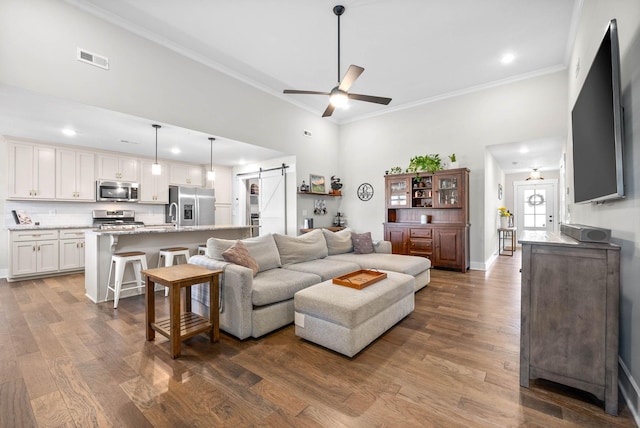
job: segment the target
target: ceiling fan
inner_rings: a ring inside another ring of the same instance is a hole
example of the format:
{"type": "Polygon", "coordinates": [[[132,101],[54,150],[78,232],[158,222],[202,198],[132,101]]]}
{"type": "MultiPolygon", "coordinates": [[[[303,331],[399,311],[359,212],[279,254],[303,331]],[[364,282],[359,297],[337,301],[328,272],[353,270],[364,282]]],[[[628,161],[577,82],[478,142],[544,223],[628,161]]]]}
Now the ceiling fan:
{"type": "Polygon", "coordinates": [[[334,14],[338,17],[338,85],[329,92],[298,90],[291,90],[287,89],[283,91],[286,94],[299,94],[328,95],[330,98],[330,102],[323,114],[322,117],[327,117],[332,115],[336,107],[344,106],[347,102],[350,99],[387,105],[391,102],[391,98],[382,97],[367,95],[348,93],[348,90],[362,73],[365,68],[355,65],[350,65],[342,81],[340,81],[340,16],[345,12],[345,7],[341,5],[336,5],[333,9],[334,14]]]}

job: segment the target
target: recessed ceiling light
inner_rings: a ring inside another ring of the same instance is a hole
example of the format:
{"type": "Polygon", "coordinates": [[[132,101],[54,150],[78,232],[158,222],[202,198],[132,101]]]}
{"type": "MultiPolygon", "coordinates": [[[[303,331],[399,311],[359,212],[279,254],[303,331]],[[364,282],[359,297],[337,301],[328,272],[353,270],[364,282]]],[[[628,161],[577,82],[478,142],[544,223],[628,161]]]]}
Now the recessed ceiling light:
{"type": "Polygon", "coordinates": [[[512,63],[515,59],[515,55],[512,53],[507,53],[503,55],[501,59],[501,63],[506,65],[512,63]]]}
{"type": "Polygon", "coordinates": [[[76,135],[76,131],[70,128],[63,128],[61,132],[66,136],[71,137],[76,135]]]}
{"type": "Polygon", "coordinates": [[[181,153],[181,150],[179,148],[175,147],[171,149],[171,153],[173,154],[177,154],[181,153]]]}
{"type": "Polygon", "coordinates": [[[523,147],[519,149],[519,152],[523,154],[530,152],[528,151],[530,150],[526,147],[523,147]]]}

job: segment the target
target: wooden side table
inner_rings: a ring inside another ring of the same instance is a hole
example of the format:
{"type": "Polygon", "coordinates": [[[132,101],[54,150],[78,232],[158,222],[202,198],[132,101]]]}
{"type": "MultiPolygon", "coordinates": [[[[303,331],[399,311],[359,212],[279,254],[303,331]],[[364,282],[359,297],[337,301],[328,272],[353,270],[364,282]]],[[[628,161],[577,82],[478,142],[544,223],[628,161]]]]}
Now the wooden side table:
{"type": "Polygon", "coordinates": [[[143,270],[142,274],[146,276],[145,318],[146,324],[146,340],[154,340],[156,331],[169,339],[171,343],[171,358],[176,358],[180,356],[182,341],[197,334],[209,331],[212,344],[219,340],[219,313],[218,309],[219,289],[219,275],[223,270],[211,270],[200,266],[189,264],[179,265],[143,270]],[[206,283],[210,284],[209,319],[191,312],[191,286],[200,283],[206,283]],[[154,289],[156,283],[169,288],[170,310],[170,317],[155,321],[155,300],[154,289]],[[185,291],[185,312],[180,314],[180,291],[183,287],[185,291]]]}

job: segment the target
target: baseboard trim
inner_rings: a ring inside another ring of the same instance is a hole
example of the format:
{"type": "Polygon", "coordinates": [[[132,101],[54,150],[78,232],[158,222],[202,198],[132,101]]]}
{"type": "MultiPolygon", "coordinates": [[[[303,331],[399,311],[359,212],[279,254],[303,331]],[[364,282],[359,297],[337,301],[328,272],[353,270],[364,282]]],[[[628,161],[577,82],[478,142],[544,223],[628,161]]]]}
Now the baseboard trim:
{"type": "Polygon", "coordinates": [[[485,271],[494,264],[498,257],[497,253],[495,253],[485,262],[484,263],[480,262],[475,262],[471,261],[470,264],[470,269],[474,270],[478,270],[485,271]]]}
{"type": "Polygon", "coordinates": [[[627,405],[631,412],[635,421],[636,425],[640,427],[640,389],[627,368],[623,361],[619,357],[619,365],[620,369],[619,374],[618,385],[627,404],[627,405]]]}
{"type": "Polygon", "coordinates": [[[8,269],[0,269],[0,278],[7,278],[8,273],[8,269]]]}

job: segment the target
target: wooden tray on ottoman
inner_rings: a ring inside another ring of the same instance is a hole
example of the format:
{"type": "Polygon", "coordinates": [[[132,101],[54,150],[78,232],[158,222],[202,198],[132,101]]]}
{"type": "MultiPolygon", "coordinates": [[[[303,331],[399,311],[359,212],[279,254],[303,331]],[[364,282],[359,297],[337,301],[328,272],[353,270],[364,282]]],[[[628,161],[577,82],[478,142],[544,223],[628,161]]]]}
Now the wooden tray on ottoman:
{"type": "Polygon", "coordinates": [[[360,290],[387,277],[387,273],[373,270],[361,269],[332,279],[334,284],[348,287],[360,290]]]}

